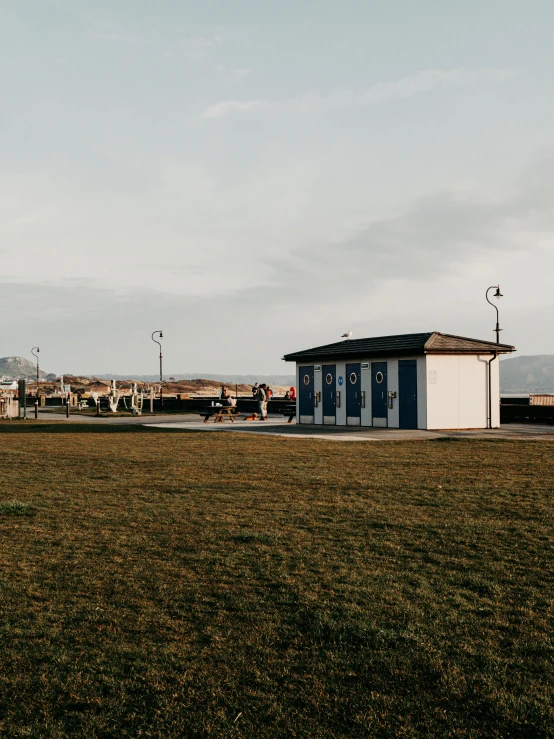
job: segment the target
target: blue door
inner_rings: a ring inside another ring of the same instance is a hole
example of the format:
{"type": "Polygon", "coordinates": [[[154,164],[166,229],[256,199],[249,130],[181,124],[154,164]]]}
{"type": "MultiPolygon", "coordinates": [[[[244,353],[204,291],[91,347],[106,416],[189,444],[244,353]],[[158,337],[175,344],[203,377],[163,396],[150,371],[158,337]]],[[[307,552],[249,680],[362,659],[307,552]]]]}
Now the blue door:
{"type": "Polygon", "coordinates": [[[416,360],[399,360],[399,428],[412,429],[417,429],[417,377],[416,360]]]}
{"type": "Polygon", "coordinates": [[[387,379],[387,362],[373,362],[372,365],[372,414],[373,418],[388,418],[387,402],[388,400],[387,379]]]}
{"type": "Polygon", "coordinates": [[[322,392],[323,402],[323,411],[324,423],[333,424],[336,422],[336,365],[323,365],[322,369],[323,379],[323,388],[322,392]]]}
{"type": "MultiPolygon", "coordinates": [[[[349,419],[361,419],[361,370],[360,363],[346,365],[346,407],[347,423],[349,423],[349,419]]],[[[358,421],[354,420],[354,424],[358,421]]]]}
{"type": "Polygon", "coordinates": [[[299,412],[300,416],[311,416],[312,420],[307,422],[313,422],[314,410],[314,366],[308,367],[299,367],[299,412]]]}

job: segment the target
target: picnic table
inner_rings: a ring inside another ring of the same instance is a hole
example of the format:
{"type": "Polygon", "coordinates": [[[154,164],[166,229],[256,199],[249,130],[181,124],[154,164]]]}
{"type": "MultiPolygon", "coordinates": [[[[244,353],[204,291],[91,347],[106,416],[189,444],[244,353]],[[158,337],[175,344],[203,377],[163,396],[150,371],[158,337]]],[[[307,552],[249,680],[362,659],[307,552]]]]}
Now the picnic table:
{"type": "Polygon", "coordinates": [[[233,423],[239,412],[237,406],[209,406],[205,410],[199,414],[204,418],[204,423],[207,423],[211,417],[214,417],[214,423],[223,422],[224,418],[228,417],[233,423]]]}
{"type": "Polygon", "coordinates": [[[292,423],[292,421],[296,415],[296,403],[286,404],[280,411],[283,416],[289,416],[288,423],[292,423]]]}

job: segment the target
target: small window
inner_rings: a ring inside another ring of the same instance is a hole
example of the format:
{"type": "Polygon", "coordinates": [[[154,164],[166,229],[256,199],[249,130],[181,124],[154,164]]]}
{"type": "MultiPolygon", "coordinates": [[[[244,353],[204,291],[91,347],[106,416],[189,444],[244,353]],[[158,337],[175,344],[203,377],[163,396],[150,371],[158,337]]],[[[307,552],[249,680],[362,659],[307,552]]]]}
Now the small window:
{"type": "Polygon", "coordinates": [[[333,375],[330,373],[329,372],[326,376],[326,382],[329,386],[330,385],[333,383],[333,375]]]}
{"type": "Polygon", "coordinates": [[[379,371],[376,374],[375,378],[377,383],[380,384],[383,382],[384,378],[383,372],[379,371]]]}
{"type": "Polygon", "coordinates": [[[350,380],[351,384],[356,384],[358,377],[357,379],[357,374],[354,372],[353,371],[350,375],[350,380]]]}
{"type": "Polygon", "coordinates": [[[305,373],[303,380],[303,381],[306,386],[310,384],[310,375],[306,374],[305,373]]]}

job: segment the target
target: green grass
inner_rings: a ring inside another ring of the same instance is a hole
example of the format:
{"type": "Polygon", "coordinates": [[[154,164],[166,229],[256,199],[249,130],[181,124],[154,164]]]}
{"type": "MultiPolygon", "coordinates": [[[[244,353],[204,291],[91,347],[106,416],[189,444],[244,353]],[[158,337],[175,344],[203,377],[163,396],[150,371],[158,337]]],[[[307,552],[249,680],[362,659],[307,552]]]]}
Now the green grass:
{"type": "Polygon", "coordinates": [[[17,500],[33,509],[33,517],[0,516],[0,736],[49,738],[169,737],[322,737],[553,737],[553,445],[548,442],[487,441],[347,443],[228,434],[182,433],[109,426],[72,434],[68,426],[40,424],[33,427],[0,426],[0,503],[17,500]]]}
{"type": "Polygon", "coordinates": [[[32,515],[34,509],[28,503],[12,500],[7,500],[5,501],[0,501],[0,516],[9,515],[13,516],[32,515]]]}

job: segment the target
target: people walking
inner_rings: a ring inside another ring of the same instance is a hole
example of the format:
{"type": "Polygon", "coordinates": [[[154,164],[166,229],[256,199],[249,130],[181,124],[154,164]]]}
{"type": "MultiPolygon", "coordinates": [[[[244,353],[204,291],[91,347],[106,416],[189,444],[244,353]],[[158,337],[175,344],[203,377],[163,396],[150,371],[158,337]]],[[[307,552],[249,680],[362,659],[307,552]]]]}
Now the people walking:
{"type": "Polygon", "coordinates": [[[265,384],[260,384],[257,390],[256,398],[258,403],[258,411],[261,421],[267,420],[267,401],[266,388],[265,384]]]}

